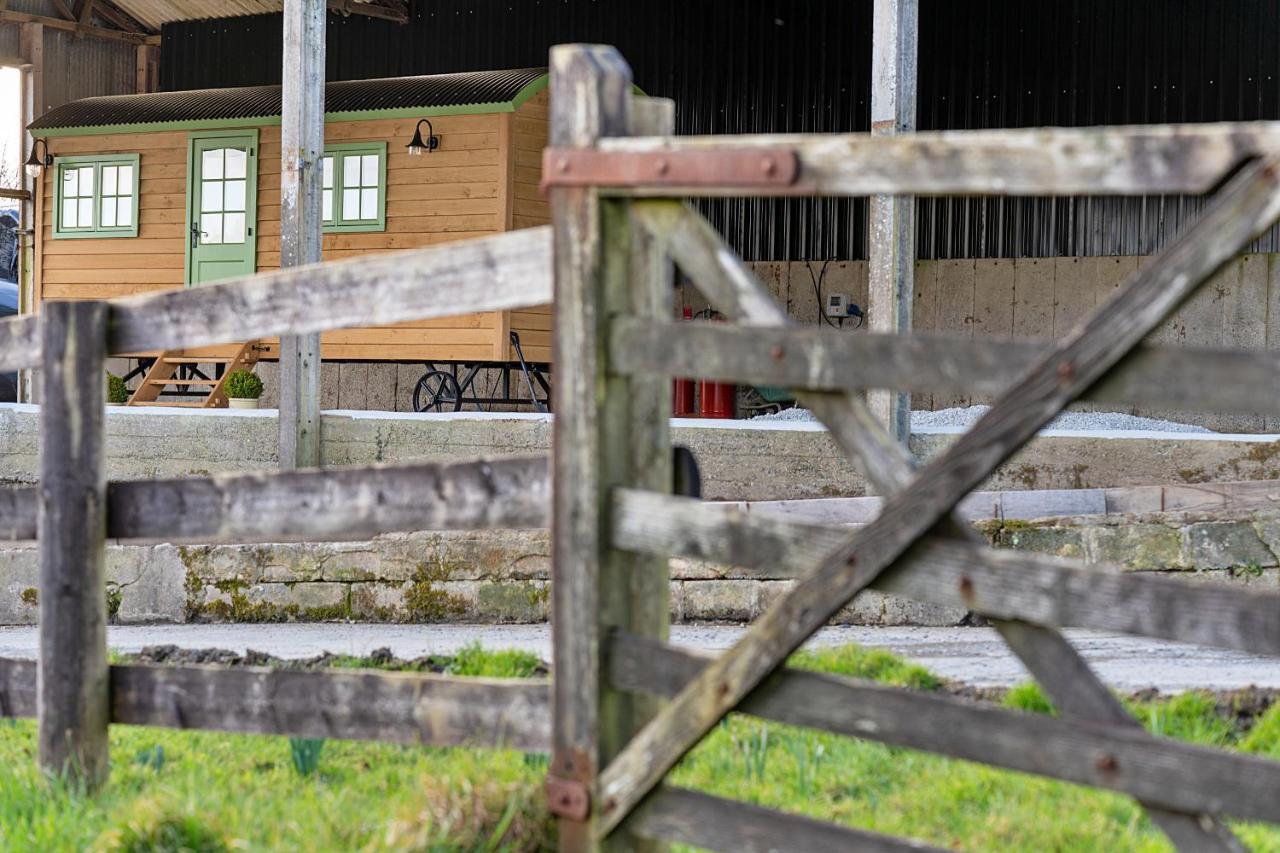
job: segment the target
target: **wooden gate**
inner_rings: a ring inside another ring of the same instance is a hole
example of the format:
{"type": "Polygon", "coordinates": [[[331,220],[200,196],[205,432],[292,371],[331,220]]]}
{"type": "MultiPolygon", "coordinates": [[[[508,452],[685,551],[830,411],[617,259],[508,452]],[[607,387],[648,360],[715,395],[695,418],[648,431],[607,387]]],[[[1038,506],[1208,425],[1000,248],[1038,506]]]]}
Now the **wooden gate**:
{"type": "Polygon", "coordinates": [[[557,383],[553,491],[554,748],[548,789],[565,849],[636,846],[643,839],[688,843],[719,850],[909,849],[919,846],[665,785],[667,774],[730,710],[1128,793],[1180,849],[1241,850],[1222,817],[1280,821],[1280,763],[1151,737],[1128,714],[1057,629],[1080,626],[1280,655],[1280,597],[1107,572],[1074,561],[992,551],[951,510],[1068,404],[1086,395],[1124,399],[1128,388],[1172,406],[1229,410],[1271,408],[1241,377],[1260,376],[1274,390],[1278,359],[1272,354],[1237,351],[1174,353],[1140,344],[1179,304],[1280,214],[1280,126],[1273,124],[989,131],[904,135],[671,137],[670,106],[633,96],[629,68],[612,47],[562,46],[552,51],[552,141],[543,168],[553,207],[557,383]],[[964,342],[793,328],[768,292],[701,217],[673,198],[689,196],[1028,194],[1043,195],[1204,193],[1214,196],[1204,216],[1063,339],[1047,346],[1003,392],[988,414],[935,461],[921,468],[874,420],[858,393],[865,388],[925,389],[982,385],[993,350],[964,342]],[[887,501],[878,519],[856,532],[810,528],[670,495],[668,416],[673,375],[791,386],[887,501]],[[872,588],[972,610],[988,618],[1062,711],[1061,718],[1029,715],[784,668],[787,657],[862,590],[872,588]],[[797,579],[730,650],[710,661],[664,645],[670,556],[790,573],[797,579]],[[716,308],[739,325],[673,323],[669,304],[673,261],[716,308]]]}

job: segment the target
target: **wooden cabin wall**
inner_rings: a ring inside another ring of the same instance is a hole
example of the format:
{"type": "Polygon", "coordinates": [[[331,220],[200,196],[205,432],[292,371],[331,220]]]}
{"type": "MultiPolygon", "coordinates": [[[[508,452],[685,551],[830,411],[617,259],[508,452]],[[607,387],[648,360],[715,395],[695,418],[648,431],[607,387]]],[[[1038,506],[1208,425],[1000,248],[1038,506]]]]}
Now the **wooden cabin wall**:
{"type": "MultiPolygon", "coordinates": [[[[539,189],[543,148],[548,144],[549,124],[549,93],[544,89],[511,114],[514,155],[511,186],[512,208],[512,228],[527,228],[550,223],[550,205],[539,189]]],[[[510,330],[518,332],[526,360],[538,362],[550,362],[552,345],[552,312],[550,304],[509,312],[510,330]]],[[[515,359],[512,353],[505,358],[515,359]]]]}

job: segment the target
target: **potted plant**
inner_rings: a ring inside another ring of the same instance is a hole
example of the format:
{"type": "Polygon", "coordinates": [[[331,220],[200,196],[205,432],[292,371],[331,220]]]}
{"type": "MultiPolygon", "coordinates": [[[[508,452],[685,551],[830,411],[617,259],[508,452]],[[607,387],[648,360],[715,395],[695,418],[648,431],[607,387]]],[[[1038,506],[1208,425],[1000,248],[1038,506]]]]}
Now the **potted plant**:
{"type": "Polygon", "coordinates": [[[246,409],[256,409],[259,405],[259,400],[264,388],[261,378],[251,371],[243,369],[238,369],[228,374],[224,387],[231,408],[246,409]]]}
{"type": "Polygon", "coordinates": [[[107,371],[106,376],[107,385],[106,398],[108,405],[127,405],[130,395],[128,389],[122,377],[107,371]]]}

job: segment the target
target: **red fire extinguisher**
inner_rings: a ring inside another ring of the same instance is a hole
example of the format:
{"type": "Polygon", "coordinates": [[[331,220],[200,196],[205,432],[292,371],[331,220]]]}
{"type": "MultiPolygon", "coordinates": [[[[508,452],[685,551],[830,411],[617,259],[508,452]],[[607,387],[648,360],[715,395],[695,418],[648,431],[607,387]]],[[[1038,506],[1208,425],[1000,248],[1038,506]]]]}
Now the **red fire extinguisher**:
{"type": "MultiPolygon", "coordinates": [[[[697,410],[695,406],[694,383],[691,378],[675,378],[673,382],[673,417],[697,417],[697,410]]],[[[692,320],[692,308],[687,306],[683,310],[683,319],[692,320]]]]}
{"type": "MultiPolygon", "coordinates": [[[[701,379],[698,384],[698,408],[699,416],[703,418],[722,419],[733,419],[735,415],[737,385],[728,383],[719,383],[701,379]]],[[[724,318],[717,315],[712,318],[724,323],[724,318]]]]}

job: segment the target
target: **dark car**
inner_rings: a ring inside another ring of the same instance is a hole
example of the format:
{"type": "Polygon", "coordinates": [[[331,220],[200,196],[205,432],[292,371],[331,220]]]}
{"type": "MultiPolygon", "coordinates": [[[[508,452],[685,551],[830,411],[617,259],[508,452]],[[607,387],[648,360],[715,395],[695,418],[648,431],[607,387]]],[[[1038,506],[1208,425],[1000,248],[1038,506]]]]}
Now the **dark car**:
{"type": "MultiPolygon", "coordinates": [[[[16,282],[0,280],[0,318],[16,315],[18,311],[18,288],[16,282]]],[[[17,373],[0,373],[0,402],[17,402],[17,373]]]]}

